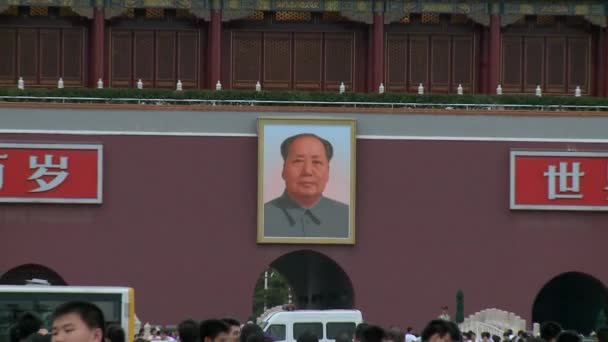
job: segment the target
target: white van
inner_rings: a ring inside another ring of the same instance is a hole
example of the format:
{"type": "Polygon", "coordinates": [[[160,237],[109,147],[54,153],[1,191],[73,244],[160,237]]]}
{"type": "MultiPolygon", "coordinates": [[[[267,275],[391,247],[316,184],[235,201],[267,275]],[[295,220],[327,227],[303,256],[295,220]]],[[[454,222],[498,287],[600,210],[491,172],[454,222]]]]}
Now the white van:
{"type": "Polygon", "coordinates": [[[318,336],[320,342],[325,342],[334,341],[337,335],[343,332],[347,332],[352,337],[357,325],[363,322],[361,311],[355,310],[297,310],[295,311],[283,311],[275,312],[262,319],[260,325],[265,333],[271,336],[276,341],[282,341],[291,342],[296,341],[298,337],[307,331],[318,336]]]}

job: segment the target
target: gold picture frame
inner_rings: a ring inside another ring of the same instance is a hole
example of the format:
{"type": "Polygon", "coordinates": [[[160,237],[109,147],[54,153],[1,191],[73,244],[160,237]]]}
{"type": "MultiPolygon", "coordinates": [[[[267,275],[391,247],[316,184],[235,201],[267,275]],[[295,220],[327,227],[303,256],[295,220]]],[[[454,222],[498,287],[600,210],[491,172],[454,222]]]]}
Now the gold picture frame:
{"type": "Polygon", "coordinates": [[[355,244],[356,119],[328,118],[295,118],[261,117],[258,120],[258,197],[257,242],[267,244],[275,243],[284,244],[340,244],[351,245],[355,244]]]}

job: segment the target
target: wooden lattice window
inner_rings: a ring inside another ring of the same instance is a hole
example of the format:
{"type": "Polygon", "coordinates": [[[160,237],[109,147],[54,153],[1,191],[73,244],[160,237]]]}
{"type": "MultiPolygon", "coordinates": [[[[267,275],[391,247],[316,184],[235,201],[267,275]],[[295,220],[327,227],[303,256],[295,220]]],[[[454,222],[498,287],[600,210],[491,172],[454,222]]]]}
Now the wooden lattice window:
{"type": "Polygon", "coordinates": [[[354,42],[352,36],[348,34],[339,34],[326,34],[325,39],[325,50],[329,52],[325,56],[325,78],[326,86],[335,87],[339,86],[341,82],[344,82],[347,87],[352,84],[352,74],[353,52],[354,42]]]}
{"type": "Polygon", "coordinates": [[[251,15],[245,18],[245,20],[252,21],[263,21],[264,19],[264,12],[262,11],[254,11],[251,15]]]}
{"type": "Polygon", "coordinates": [[[48,16],[48,7],[45,7],[34,6],[30,7],[30,16],[34,17],[35,16],[48,16]]]}
{"type": "Polygon", "coordinates": [[[129,18],[131,19],[135,17],[135,9],[133,8],[126,8],[122,14],[122,17],[129,18]]]}
{"type": "Polygon", "coordinates": [[[164,9],[160,8],[147,8],[145,11],[145,17],[149,19],[162,19],[164,16],[164,9]]]}
{"type": "Polygon", "coordinates": [[[536,17],[536,21],[537,25],[542,26],[550,26],[554,24],[555,22],[555,18],[554,16],[546,15],[540,15],[536,17]]]}
{"type": "Polygon", "coordinates": [[[408,50],[407,46],[408,40],[407,35],[398,33],[387,34],[386,45],[387,54],[386,52],[386,85],[390,91],[406,91],[407,63],[407,58],[408,50]]]}
{"type": "Polygon", "coordinates": [[[405,24],[409,24],[411,21],[410,15],[409,13],[407,14],[399,20],[399,23],[405,24]]]}
{"type": "Polygon", "coordinates": [[[23,77],[27,85],[37,85],[56,86],[59,76],[63,78],[66,86],[83,86],[84,42],[84,28],[60,28],[52,27],[32,28],[22,27],[24,28],[5,27],[0,29],[0,40],[3,44],[0,50],[0,84],[13,84],[19,77],[23,77]]]}
{"type": "Polygon", "coordinates": [[[7,16],[18,16],[18,7],[16,6],[9,6],[4,12],[0,13],[0,15],[7,16]]]}
{"type": "Polygon", "coordinates": [[[312,16],[311,12],[284,11],[279,11],[275,13],[275,17],[276,21],[283,22],[307,22],[311,21],[312,17],[312,16]]]}
{"type": "Polygon", "coordinates": [[[451,23],[454,24],[466,24],[468,21],[468,16],[464,14],[452,14],[451,17],[451,23]]]}
{"type": "Polygon", "coordinates": [[[438,13],[423,13],[421,18],[422,24],[439,24],[440,22],[440,18],[438,13]]]}
{"type": "Polygon", "coordinates": [[[263,82],[267,88],[280,88],[285,89],[290,87],[291,73],[291,58],[292,45],[290,33],[266,33],[264,37],[263,52],[264,64],[263,82]]]}
{"type": "Polygon", "coordinates": [[[253,89],[258,80],[265,89],[329,90],[337,91],[342,81],[347,88],[352,90],[355,83],[355,36],[350,33],[326,32],[280,32],[238,31],[232,33],[232,43],[233,51],[231,64],[232,76],[232,87],[236,89],[253,89]]]}
{"type": "Polygon", "coordinates": [[[322,65],[323,33],[295,33],[294,38],[295,42],[294,51],[294,80],[296,89],[321,90],[322,86],[322,65]]]}
{"type": "Polygon", "coordinates": [[[233,59],[232,63],[233,87],[240,88],[246,88],[253,89],[257,81],[261,80],[261,67],[262,45],[262,34],[259,32],[236,32],[233,36],[233,59]]]}

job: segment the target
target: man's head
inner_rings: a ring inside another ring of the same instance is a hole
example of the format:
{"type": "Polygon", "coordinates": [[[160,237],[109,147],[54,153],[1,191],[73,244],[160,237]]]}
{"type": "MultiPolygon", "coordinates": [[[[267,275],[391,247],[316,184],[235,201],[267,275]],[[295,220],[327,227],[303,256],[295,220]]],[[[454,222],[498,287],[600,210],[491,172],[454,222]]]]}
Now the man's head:
{"type": "Polygon", "coordinates": [[[103,312],[95,305],[91,303],[78,301],[68,302],[56,308],[52,316],[52,342],[100,342],[104,341],[104,336],[105,322],[103,312]]]}
{"type": "Polygon", "coordinates": [[[403,332],[400,328],[396,326],[392,326],[384,333],[386,334],[385,339],[387,341],[400,342],[404,342],[404,337],[405,337],[403,332]]]}
{"type": "Polygon", "coordinates": [[[353,341],[351,336],[348,332],[344,331],[340,331],[342,332],[338,333],[335,339],[335,342],[351,342],[353,341]]]}
{"type": "Polygon", "coordinates": [[[413,328],[411,327],[407,327],[406,332],[406,333],[411,334],[413,332],[413,328]]]}
{"type": "Polygon", "coordinates": [[[224,321],[216,319],[209,319],[201,322],[200,327],[200,338],[201,342],[228,342],[229,327],[224,321]]]}
{"type": "Polygon", "coordinates": [[[383,328],[380,327],[375,325],[368,325],[363,330],[362,329],[360,342],[381,342],[386,339],[387,335],[383,328]]]}
{"type": "Polygon", "coordinates": [[[481,336],[483,342],[487,342],[489,341],[491,337],[489,333],[490,332],[483,332],[482,331],[481,336]]]}
{"type": "Polygon", "coordinates": [[[263,331],[261,327],[257,325],[252,323],[248,323],[242,327],[240,335],[240,342],[247,342],[248,337],[255,334],[262,334],[263,336],[263,331]]]}
{"type": "Polygon", "coordinates": [[[356,342],[360,342],[362,337],[363,330],[369,326],[369,324],[367,323],[362,323],[358,324],[355,330],[354,337],[354,341],[356,342]]]}
{"type": "Polygon", "coordinates": [[[297,342],[319,342],[319,337],[314,334],[308,331],[306,331],[297,338],[297,342]]]}
{"type": "Polygon", "coordinates": [[[9,342],[19,342],[20,340],[18,334],[18,329],[16,324],[14,324],[9,327],[8,332],[9,342]]]}
{"type": "Polygon", "coordinates": [[[119,325],[117,324],[112,324],[107,327],[105,334],[105,338],[106,342],[126,342],[126,338],[124,329],[119,325]]]}
{"type": "Polygon", "coordinates": [[[235,342],[239,341],[241,329],[241,325],[239,321],[233,318],[223,318],[225,319],[221,319],[229,326],[229,338],[231,342],[235,342]]]}
{"type": "Polygon", "coordinates": [[[560,333],[556,339],[557,342],[582,342],[582,338],[581,337],[577,332],[569,330],[570,331],[564,331],[560,333]]]}
{"type": "Polygon", "coordinates": [[[258,332],[259,333],[255,333],[248,336],[246,342],[270,342],[274,341],[270,337],[258,332]]]}
{"type": "Polygon", "coordinates": [[[442,314],[448,314],[448,306],[443,306],[442,309],[442,314]]]}
{"type": "Polygon", "coordinates": [[[333,155],[333,148],[330,142],[313,134],[307,133],[305,134],[300,134],[287,138],[281,145],[281,152],[284,162],[283,166],[282,177],[285,182],[286,190],[291,199],[303,207],[309,208],[315,205],[321,196],[329,179],[329,163],[333,155]]]}
{"type": "Polygon", "coordinates": [[[30,335],[36,333],[41,329],[42,325],[42,321],[39,317],[32,313],[27,312],[19,316],[15,324],[9,328],[9,337],[11,342],[17,342],[26,340],[30,335]]]}
{"type": "Polygon", "coordinates": [[[524,340],[527,342],[545,342],[545,340],[539,337],[531,337],[524,340]]]}
{"type": "Polygon", "coordinates": [[[556,339],[562,330],[561,326],[557,323],[552,321],[546,321],[548,322],[544,322],[541,326],[540,332],[541,334],[541,338],[548,342],[555,342],[556,339]]]}
{"type": "Polygon", "coordinates": [[[460,332],[458,327],[455,323],[448,321],[438,319],[433,321],[429,322],[422,332],[421,336],[422,342],[455,342],[460,340],[460,332]]]}
{"type": "Polygon", "coordinates": [[[193,319],[189,319],[183,321],[179,323],[177,327],[179,338],[181,342],[199,342],[199,326],[193,319]]]}

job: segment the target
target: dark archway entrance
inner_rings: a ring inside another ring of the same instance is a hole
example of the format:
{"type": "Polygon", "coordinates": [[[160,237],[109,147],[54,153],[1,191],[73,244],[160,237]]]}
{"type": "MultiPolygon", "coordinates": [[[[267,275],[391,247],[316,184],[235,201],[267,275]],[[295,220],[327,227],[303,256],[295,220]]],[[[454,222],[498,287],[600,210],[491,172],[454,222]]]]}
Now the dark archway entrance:
{"type": "MultiPolygon", "coordinates": [[[[307,250],[302,250],[289,253],[278,258],[269,265],[270,269],[279,273],[287,284],[293,303],[299,309],[352,309],[354,305],[354,291],[349,277],[339,265],[328,257],[318,252],[307,250]]],[[[257,291],[262,279],[258,279],[257,291]]]]}
{"type": "Polygon", "coordinates": [[[572,329],[584,334],[587,334],[594,330],[599,312],[607,307],[608,296],[606,287],[597,279],[587,274],[576,272],[569,272],[560,275],[552,279],[541,289],[534,302],[532,317],[533,321],[541,323],[549,320],[558,322],[565,329],[572,329]]]}
{"type": "Polygon", "coordinates": [[[352,309],[354,305],[354,291],[350,279],[340,266],[331,259],[320,253],[308,250],[303,250],[290,253],[280,257],[273,262],[270,266],[275,269],[285,277],[291,286],[294,292],[294,301],[297,307],[303,309],[352,309]]]}
{"type": "Polygon", "coordinates": [[[0,285],[25,285],[29,280],[38,279],[46,280],[51,285],[67,285],[64,279],[55,271],[45,266],[37,264],[26,264],[11,269],[5,273],[0,278],[0,285]]]}

